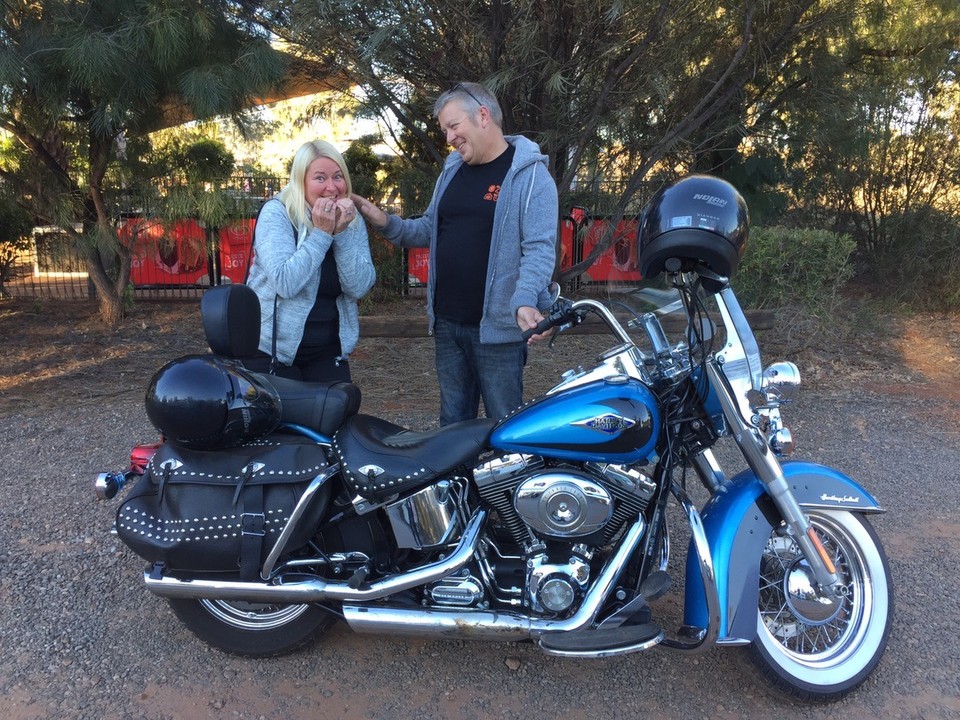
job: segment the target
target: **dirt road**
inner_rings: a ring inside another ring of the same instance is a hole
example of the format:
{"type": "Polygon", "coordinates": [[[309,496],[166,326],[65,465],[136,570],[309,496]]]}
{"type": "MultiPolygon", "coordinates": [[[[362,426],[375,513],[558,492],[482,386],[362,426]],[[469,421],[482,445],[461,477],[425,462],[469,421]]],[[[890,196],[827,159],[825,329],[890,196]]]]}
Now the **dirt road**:
{"type": "MultiPolygon", "coordinates": [[[[359,636],[339,624],[320,645],[294,656],[261,661],[236,658],[206,648],[177,623],[165,604],[142,587],[140,561],[108,533],[116,504],[95,501],[89,485],[97,471],[121,467],[132,442],[155,436],[142,412],[142,392],[150,373],[173,349],[143,350],[146,335],[160,336],[166,319],[145,316],[124,335],[99,339],[91,326],[75,325],[72,338],[34,335],[32,351],[18,331],[28,318],[8,316],[0,306],[0,325],[7,357],[0,360],[0,677],[0,701],[6,720],[61,718],[291,718],[653,718],[960,718],[960,642],[956,630],[960,607],[960,396],[957,392],[960,320],[928,317],[906,325],[886,343],[855,358],[821,356],[800,366],[807,379],[798,403],[784,413],[805,458],[834,465],[859,480],[889,510],[874,521],[891,561],[896,593],[896,620],[885,658],[865,687],[839,703],[823,707],[788,706],[773,698],[736,661],[735,649],[714,649],[697,658],[660,650],[604,660],[570,660],[547,657],[530,645],[359,636]]],[[[437,406],[432,383],[432,347],[428,340],[366,341],[354,361],[354,377],[364,390],[364,410],[413,426],[430,424],[437,406]]],[[[535,351],[527,375],[530,393],[553,382],[560,371],[581,361],[574,343],[535,351]]],[[[189,330],[173,328],[177,351],[203,350],[189,330]]]]}

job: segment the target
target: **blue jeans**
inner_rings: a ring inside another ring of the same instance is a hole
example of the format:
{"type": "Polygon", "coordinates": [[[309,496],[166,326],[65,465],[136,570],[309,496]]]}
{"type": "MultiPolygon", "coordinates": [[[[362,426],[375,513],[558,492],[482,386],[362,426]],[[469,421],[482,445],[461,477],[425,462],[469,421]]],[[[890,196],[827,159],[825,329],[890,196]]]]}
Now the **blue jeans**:
{"type": "Polygon", "coordinates": [[[523,368],[526,360],[526,343],[522,341],[502,344],[481,344],[479,336],[479,327],[460,323],[437,317],[434,324],[436,367],[440,391],[440,426],[478,417],[479,403],[482,396],[487,418],[502,418],[521,405],[523,396],[522,383],[523,368]]]}

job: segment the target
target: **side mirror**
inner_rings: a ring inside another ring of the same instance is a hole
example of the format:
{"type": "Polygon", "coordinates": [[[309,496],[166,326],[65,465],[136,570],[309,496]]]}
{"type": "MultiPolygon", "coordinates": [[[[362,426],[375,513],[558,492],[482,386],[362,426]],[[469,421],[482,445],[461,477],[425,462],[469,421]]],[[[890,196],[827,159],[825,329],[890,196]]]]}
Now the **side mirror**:
{"type": "Polygon", "coordinates": [[[556,303],[560,296],[561,290],[561,286],[555,281],[550,283],[546,289],[550,297],[550,304],[552,305],[556,303]]]}

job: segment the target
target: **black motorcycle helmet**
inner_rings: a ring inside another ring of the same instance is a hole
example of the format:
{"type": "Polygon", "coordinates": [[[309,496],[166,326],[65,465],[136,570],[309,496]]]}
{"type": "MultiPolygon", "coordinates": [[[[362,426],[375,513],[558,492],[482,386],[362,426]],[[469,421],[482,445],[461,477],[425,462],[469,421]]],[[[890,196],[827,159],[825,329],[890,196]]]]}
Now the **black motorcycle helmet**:
{"type": "Polygon", "coordinates": [[[191,449],[214,450],[238,445],[272,431],[279,425],[281,413],[280,397],[275,390],[259,380],[236,362],[209,355],[194,355],[180,358],[165,365],[153,377],[148,387],[145,400],[147,415],[153,425],[170,443],[191,449]]]}
{"type": "Polygon", "coordinates": [[[638,268],[644,278],[653,278],[666,270],[671,272],[704,270],[704,286],[715,293],[726,283],[710,275],[719,276],[728,280],[732,277],[747,246],[749,227],[748,209],[741,195],[731,184],[719,178],[707,175],[690,175],[671,182],[656,192],[645,210],[638,229],[638,268]]]}

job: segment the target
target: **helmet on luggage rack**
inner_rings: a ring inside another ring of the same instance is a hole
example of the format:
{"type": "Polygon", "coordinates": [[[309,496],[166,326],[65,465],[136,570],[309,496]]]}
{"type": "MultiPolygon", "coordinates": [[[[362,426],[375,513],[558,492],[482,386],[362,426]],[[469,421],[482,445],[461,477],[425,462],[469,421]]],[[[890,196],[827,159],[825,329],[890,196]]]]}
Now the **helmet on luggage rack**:
{"type": "Polygon", "coordinates": [[[147,389],[145,401],[147,417],[168,442],[183,447],[200,450],[213,450],[236,446],[270,432],[279,425],[281,414],[280,398],[276,391],[236,362],[211,355],[191,355],[169,362],[154,375],[147,389]]]}
{"type": "Polygon", "coordinates": [[[728,182],[710,175],[690,175],[671,182],[656,192],[645,209],[638,230],[638,268],[644,278],[653,278],[666,270],[671,272],[705,270],[704,284],[707,289],[716,292],[726,283],[710,277],[710,273],[728,279],[732,277],[746,248],[749,231],[749,216],[746,204],[739,192],[728,182]]]}

